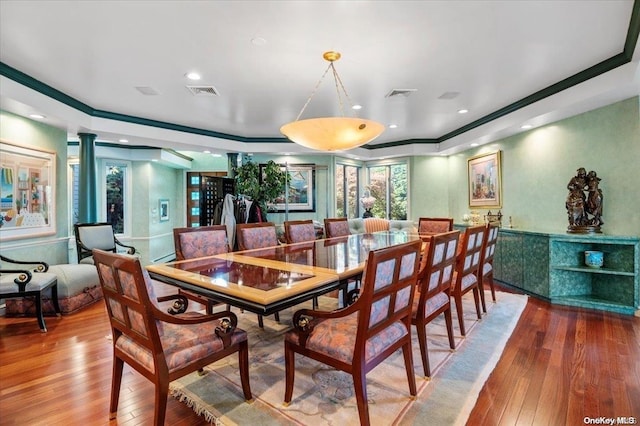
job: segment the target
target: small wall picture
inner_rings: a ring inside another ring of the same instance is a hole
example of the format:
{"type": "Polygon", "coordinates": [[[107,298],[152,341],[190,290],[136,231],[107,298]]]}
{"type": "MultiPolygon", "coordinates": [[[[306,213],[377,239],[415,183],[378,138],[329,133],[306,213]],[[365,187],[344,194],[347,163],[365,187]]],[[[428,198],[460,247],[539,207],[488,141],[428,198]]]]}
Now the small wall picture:
{"type": "Polygon", "coordinates": [[[167,199],[160,199],[159,202],[159,221],[162,222],[169,221],[169,200],[167,199]]]}

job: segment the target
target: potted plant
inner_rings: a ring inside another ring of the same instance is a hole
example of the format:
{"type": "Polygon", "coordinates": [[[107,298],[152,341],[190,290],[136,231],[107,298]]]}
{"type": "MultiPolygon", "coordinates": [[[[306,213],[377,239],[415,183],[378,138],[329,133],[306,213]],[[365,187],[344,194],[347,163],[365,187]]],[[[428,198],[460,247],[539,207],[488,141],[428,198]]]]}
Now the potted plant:
{"type": "Polygon", "coordinates": [[[277,199],[284,191],[284,185],[289,183],[289,174],[279,165],[271,160],[261,167],[257,164],[251,161],[245,163],[235,169],[235,181],[236,193],[250,198],[255,202],[257,202],[265,215],[267,211],[267,203],[270,203],[277,199]]]}

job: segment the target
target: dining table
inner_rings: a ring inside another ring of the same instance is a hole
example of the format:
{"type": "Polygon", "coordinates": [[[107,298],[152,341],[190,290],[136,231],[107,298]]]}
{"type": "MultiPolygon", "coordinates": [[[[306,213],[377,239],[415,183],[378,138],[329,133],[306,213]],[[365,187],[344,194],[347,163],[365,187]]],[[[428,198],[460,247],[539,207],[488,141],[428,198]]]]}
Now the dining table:
{"type": "Polygon", "coordinates": [[[403,231],[381,231],[291,244],[282,244],[272,247],[226,253],[204,257],[145,266],[150,277],[161,282],[187,290],[232,306],[263,315],[269,315],[341,288],[346,303],[347,284],[349,280],[361,276],[370,251],[421,239],[420,235],[403,231]]]}

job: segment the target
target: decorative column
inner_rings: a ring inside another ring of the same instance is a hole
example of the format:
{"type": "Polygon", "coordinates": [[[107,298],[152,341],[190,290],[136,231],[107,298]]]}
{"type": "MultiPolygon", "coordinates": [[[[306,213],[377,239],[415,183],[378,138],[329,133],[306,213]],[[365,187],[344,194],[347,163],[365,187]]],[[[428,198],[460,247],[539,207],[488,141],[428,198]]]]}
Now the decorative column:
{"type": "Polygon", "coordinates": [[[97,222],[97,201],[98,197],[97,190],[97,170],[95,154],[95,144],[96,134],[86,133],[77,133],[80,139],[79,150],[79,176],[78,219],[78,223],[97,222]]]}
{"type": "Polygon", "coordinates": [[[231,178],[235,178],[235,169],[237,166],[238,157],[238,153],[227,153],[228,165],[227,177],[231,178]]]}

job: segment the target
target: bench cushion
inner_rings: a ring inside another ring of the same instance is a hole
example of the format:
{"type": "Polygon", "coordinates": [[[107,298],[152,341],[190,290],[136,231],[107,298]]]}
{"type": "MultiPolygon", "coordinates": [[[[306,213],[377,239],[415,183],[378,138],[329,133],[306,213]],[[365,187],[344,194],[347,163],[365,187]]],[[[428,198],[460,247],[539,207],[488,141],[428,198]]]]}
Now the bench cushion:
{"type": "MultiPolygon", "coordinates": [[[[48,273],[57,275],[58,289],[58,298],[62,314],[69,314],[102,299],[102,293],[97,272],[96,267],[92,265],[82,264],[64,264],[50,266],[48,273]]],[[[35,303],[32,297],[25,297],[21,298],[6,299],[6,315],[35,315],[35,303]]],[[[54,313],[55,311],[51,299],[51,289],[43,291],[43,313],[54,313]]]]}

